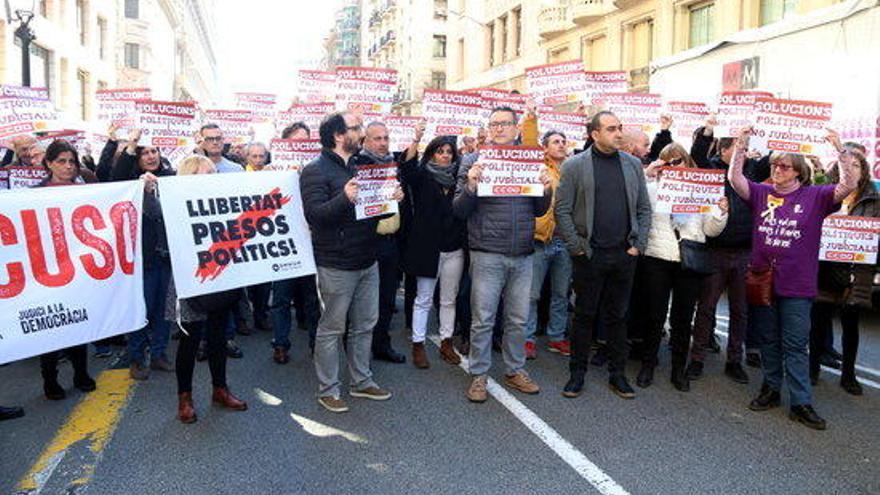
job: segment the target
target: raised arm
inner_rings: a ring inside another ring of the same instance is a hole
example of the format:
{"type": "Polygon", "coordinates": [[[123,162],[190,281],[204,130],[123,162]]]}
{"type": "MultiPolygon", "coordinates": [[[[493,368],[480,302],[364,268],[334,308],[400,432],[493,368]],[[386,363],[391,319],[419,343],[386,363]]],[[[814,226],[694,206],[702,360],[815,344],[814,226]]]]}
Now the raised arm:
{"type": "Polygon", "coordinates": [[[839,179],[834,191],[834,204],[842,202],[853,191],[857,188],[859,180],[859,175],[854,171],[859,170],[859,163],[855,156],[852,152],[842,145],[838,133],[830,129],[827,139],[835,148],[840,153],[838,161],[839,179]]]}
{"type": "Polygon", "coordinates": [[[750,195],[748,179],[744,176],[743,169],[746,158],[748,143],[748,139],[751,129],[747,127],[737,139],[731,165],[728,171],[728,179],[735,192],[744,199],[748,200],[750,195]]]}

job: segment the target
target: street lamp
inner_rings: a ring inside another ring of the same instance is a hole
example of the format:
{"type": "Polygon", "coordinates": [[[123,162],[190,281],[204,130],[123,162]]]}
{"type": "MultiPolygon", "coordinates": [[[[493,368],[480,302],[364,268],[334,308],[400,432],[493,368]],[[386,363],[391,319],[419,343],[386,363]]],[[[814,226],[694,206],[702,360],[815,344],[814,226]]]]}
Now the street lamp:
{"type": "Polygon", "coordinates": [[[5,4],[7,23],[11,25],[15,20],[20,23],[19,27],[15,30],[14,35],[20,38],[22,47],[22,85],[28,88],[31,84],[30,71],[30,48],[31,42],[37,38],[30,27],[30,23],[34,16],[34,8],[35,0],[5,0],[5,4]]]}

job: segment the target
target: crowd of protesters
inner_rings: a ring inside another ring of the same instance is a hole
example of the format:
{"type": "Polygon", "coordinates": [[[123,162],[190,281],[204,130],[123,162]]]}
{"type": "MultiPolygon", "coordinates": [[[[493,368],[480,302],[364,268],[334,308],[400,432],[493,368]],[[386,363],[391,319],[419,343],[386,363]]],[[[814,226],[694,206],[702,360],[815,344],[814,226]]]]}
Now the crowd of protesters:
{"type": "MultiPolygon", "coordinates": [[[[216,123],[201,126],[193,155],[172,166],[158,148],[141,144],[139,129],[120,139],[114,127],[97,161],[79,156],[76,148],[59,139],[42,151],[33,136],[16,137],[4,163],[45,168],[49,173],[40,188],[139,179],[145,183],[142,238],[147,325],[124,338],[131,378],[146,381],[152,371],[177,373],[180,422],[196,421],[192,379],[195,362],[208,359],[215,403],[235,411],[248,409],[227,387],[226,359],[244,356],[234,339],[258,329],[273,333],[270,358],[281,366],[289,362],[293,323],[306,331],[317,378],[319,403],[331,412],[347,412],[339,369],[340,345],[349,366],[349,396],[382,401],[393,396],[372,378],[371,359],[405,364],[408,356],[392,347],[392,321],[402,280],[410,362],[418,369],[430,368],[427,333],[433,308],[437,308],[440,359],[458,366],[466,355],[471,382],[464,394],[470,402],[485,402],[493,349],[501,352],[505,386],[520,393],[537,394],[541,388],[527,371],[527,361],[539,357],[537,334],[546,333],[546,352],[568,358],[569,375],[560,392],[570,399],[582,395],[588,367],[607,368],[610,391],[627,400],[636,397],[626,372],[627,359],[639,360],[636,387],[652,386],[668,321],[671,384],[682,393],[703,375],[706,354],[721,352],[714,333],[720,295],[727,292],[729,323],[724,374],[739,385],[751,381],[745,366],[763,369],[761,391],[748,407],[756,412],[780,406],[783,383],[788,387],[790,418],[818,430],[827,426],[813,408],[812,390],[822,365],[842,368],[840,385],[848,394],[863,394],[854,372],[861,313],[871,308],[875,266],[818,261],[822,219],[831,214],[880,217],[880,196],[874,187],[863,147],[828,136],[840,157],[827,165],[794,153],[756,154],[749,149],[750,128],[742,129],[737,138],[714,138],[714,117],[694,131],[690,151],[672,139],[673,120],[665,115],[653,142],[643,132],[629,129],[611,111],[592,114],[585,131],[586,147],[577,151],[561,131],[537,132],[540,116],[530,104],[522,116],[510,107],[495,107],[478,137],[440,136],[424,143],[425,124],[416,125],[414,141],[405,149],[389,150],[389,131],[380,120],[365,123],[358,112],[330,113],[320,124],[321,155],[301,169],[300,183],[304,215],[311,231],[317,274],[185,299],[176,296],[165,229],[156,189],[158,176],[250,172],[272,169],[267,145],[257,142],[230,147],[216,123]],[[476,192],[483,170],[479,150],[484,145],[524,145],[543,149],[542,197],[482,197],[476,192]],[[656,211],[658,183],[666,165],[726,170],[725,195],[708,213],[668,214],[656,211]],[[355,218],[359,166],[397,163],[399,213],[361,220],[355,218]],[[771,243],[766,227],[784,223],[792,230],[790,243],[771,243]],[[832,318],[840,314],[843,354],[833,351],[832,318]],[[169,340],[179,339],[175,360],[167,356],[169,340]]],[[[60,401],[67,394],[57,379],[57,363],[65,356],[74,367],[74,386],[85,393],[97,388],[87,369],[86,344],[40,356],[45,398],[60,401]]],[[[282,139],[307,139],[312,131],[301,121],[284,128],[282,139]]],[[[95,342],[96,356],[106,358],[112,340],[95,342]]],[[[21,416],[21,408],[3,408],[0,420],[21,416]]]]}

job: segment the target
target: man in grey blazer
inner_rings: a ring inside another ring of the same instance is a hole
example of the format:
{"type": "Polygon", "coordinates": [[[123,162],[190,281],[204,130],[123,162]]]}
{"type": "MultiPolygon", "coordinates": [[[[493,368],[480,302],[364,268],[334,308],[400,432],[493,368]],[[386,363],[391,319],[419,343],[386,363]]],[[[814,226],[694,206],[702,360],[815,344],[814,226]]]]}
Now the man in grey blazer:
{"type": "Polygon", "coordinates": [[[568,159],[563,163],[561,180],[557,190],[556,211],[557,228],[566,244],[573,261],[573,287],[576,297],[571,343],[570,378],[563,390],[564,397],[577,397],[582,392],[592,334],[598,322],[607,332],[609,355],[609,387],[620,397],[633,399],[635,395],[625,376],[625,363],[628,350],[625,321],[637,258],[645,250],[652,213],[642,166],[637,158],[619,150],[623,143],[622,124],[612,112],[599,112],[592,119],[590,129],[593,145],[584,152],[568,159]]]}

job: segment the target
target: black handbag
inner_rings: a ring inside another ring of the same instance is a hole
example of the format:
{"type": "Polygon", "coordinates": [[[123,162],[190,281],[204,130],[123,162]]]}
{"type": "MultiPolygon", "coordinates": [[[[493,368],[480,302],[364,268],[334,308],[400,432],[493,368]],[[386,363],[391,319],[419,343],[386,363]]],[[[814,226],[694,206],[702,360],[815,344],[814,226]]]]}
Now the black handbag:
{"type": "Polygon", "coordinates": [[[711,258],[706,244],[686,239],[682,239],[678,230],[673,225],[673,230],[678,241],[681,264],[682,269],[689,272],[701,275],[708,275],[714,272],[711,258]]]}

